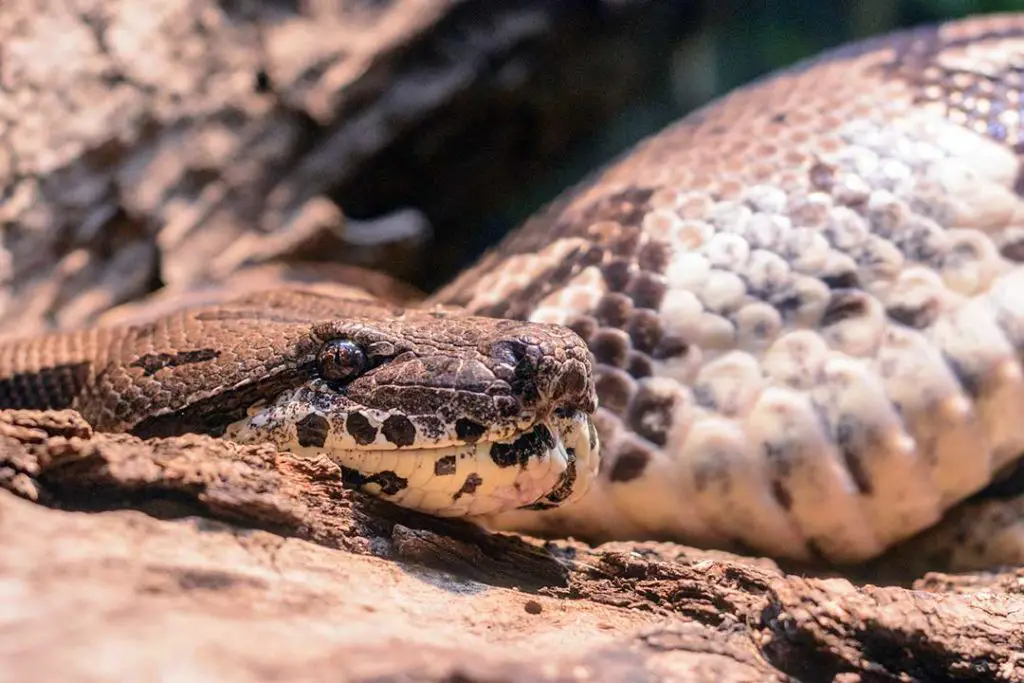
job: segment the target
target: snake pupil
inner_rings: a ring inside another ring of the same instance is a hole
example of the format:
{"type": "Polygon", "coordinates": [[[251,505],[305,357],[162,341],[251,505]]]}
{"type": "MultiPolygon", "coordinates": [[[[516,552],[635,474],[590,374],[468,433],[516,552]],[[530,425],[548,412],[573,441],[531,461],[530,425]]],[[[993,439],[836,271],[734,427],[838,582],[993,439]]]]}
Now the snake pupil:
{"type": "Polygon", "coordinates": [[[325,379],[331,381],[343,381],[359,375],[366,367],[366,358],[362,349],[356,344],[348,340],[339,339],[327,342],[320,350],[318,357],[319,374],[325,379]]]}

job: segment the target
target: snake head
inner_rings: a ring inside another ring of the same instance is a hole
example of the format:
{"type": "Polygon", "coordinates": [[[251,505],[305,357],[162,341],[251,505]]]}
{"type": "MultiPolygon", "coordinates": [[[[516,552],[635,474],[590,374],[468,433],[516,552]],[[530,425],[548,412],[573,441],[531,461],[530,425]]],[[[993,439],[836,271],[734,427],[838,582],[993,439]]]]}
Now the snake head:
{"type": "Polygon", "coordinates": [[[280,449],[312,457],[325,455],[337,462],[344,483],[375,493],[401,505],[446,516],[479,515],[527,507],[552,507],[577,499],[587,488],[597,469],[597,435],[590,418],[597,403],[591,353],[582,338],[564,327],[500,319],[458,316],[438,311],[406,310],[380,317],[356,316],[315,322],[310,329],[315,360],[307,381],[281,393],[229,427],[226,436],[242,442],[271,441],[280,449]]]}
{"type": "Polygon", "coordinates": [[[447,423],[476,422],[488,430],[503,424],[533,424],[553,414],[592,413],[597,407],[591,353],[582,339],[564,327],[490,318],[436,316],[415,310],[389,320],[355,319],[313,325],[313,335],[328,353],[331,368],[318,367],[320,378],[331,390],[362,408],[425,417],[433,416],[447,423]],[[336,381],[338,349],[349,359],[355,347],[365,357],[359,372],[336,381]]]}

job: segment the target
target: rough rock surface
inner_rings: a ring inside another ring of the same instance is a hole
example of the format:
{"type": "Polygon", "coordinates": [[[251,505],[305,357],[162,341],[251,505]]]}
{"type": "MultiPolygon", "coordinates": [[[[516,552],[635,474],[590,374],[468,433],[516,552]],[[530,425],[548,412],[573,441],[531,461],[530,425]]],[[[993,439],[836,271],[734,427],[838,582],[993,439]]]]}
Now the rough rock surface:
{"type": "Polygon", "coordinates": [[[142,670],[181,680],[609,681],[638,680],[720,681],[941,680],[1016,681],[1024,677],[1024,660],[1018,652],[1024,613],[1019,574],[924,577],[912,590],[782,573],[773,563],[664,544],[612,544],[592,549],[567,541],[544,543],[482,532],[474,527],[413,514],[341,489],[334,464],[304,460],[263,447],[240,447],[201,436],[144,442],[132,437],[96,434],[73,412],[2,411],[0,427],[0,680],[108,681],[142,670]]]}
{"type": "Polygon", "coordinates": [[[505,197],[587,131],[593,131],[648,83],[651,59],[664,59],[665,32],[658,29],[672,4],[648,0],[553,3],[540,1],[426,0],[299,2],[188,0],[4,0],[0,20],[0,333],[82,325],[112,305],[138,298],[163,284],[181,286],[227,275],[241,266],[287,257],[386,267],[403,278],[438,274],[467,244],[482,210],[505,197]],[[432,233],[435,248],[422,255],[432,233]]]}

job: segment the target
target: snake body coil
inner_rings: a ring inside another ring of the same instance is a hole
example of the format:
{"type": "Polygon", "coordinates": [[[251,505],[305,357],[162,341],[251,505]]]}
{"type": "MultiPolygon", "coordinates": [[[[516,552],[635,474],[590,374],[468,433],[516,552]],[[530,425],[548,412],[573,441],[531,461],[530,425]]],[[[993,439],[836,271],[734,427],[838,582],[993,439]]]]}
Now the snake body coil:
{"type": "Polygon", "coordinates": [[[77,406],[96,426],[146,435],[208,430],[304,453],[336,453],[350,483],[440,514],[472,514],[492,525],[590,538],[667,538],[712,546],[737,545],[786,559],[860,561],[935,523],[946,509],[978,491],[1024,452],[1024,171],[1024,15],[1000,15],[908,31],[844,47],[737,91],[680,121],[552,204],[429,300],[464,312],[399,311],[290,293],[261,296],[117,331],[99,330],[29,340],[0,349],[0,405],[77,406]],[[593,479],[598,441],[602,466],[593,479]]]}

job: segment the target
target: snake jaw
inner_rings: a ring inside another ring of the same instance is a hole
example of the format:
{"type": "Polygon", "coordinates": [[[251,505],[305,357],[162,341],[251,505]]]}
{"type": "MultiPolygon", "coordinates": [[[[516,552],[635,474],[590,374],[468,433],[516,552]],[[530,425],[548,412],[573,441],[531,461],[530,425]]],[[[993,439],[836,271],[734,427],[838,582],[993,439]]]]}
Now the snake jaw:
{"type": "Polygon", "coordinates": [[[457,442],[436,441],[419,446],[386,448],[386,439],[369,442],[369,434],[352,429],[353,423],[365,423],[382,434],[389,424],[412,421],[402,415],[350,412],[343,416],[323,411],[323,401],[311,401],[305,389],[286,399],[254,409],[249,416],[229,426],[225,436],[240,443],[272,442],[278,449],[303,457],[328,457],[338,465],[341,482],[347,487],[362,490],[404,507],[443,517],[478,517],[516,510],[546,510],[576,501],[588,491],[597,473],[599,460],[597,434],[589,414],[576,410],[553,413],[543,420],[494,437],[457,442]]]}

